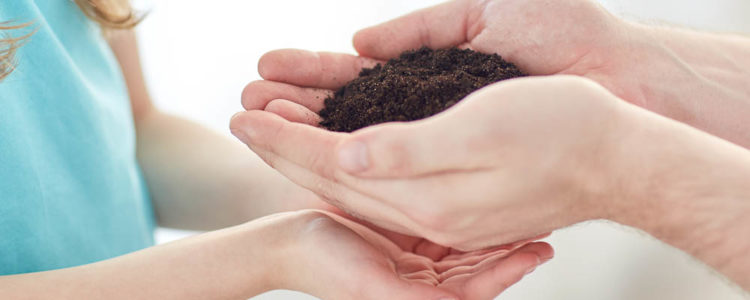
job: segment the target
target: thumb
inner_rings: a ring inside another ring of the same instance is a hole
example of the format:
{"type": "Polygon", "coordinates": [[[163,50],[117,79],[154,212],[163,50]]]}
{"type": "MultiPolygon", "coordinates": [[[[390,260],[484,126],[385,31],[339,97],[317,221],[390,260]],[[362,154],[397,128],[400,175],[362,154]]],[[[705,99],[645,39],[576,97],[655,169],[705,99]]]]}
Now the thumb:
{"type": "Polygon", "coordinates": [[[376,178],[410,177],[454,171],[467,171],[485,167],[488,161],[484,149],[488,143],[481,127],[474,124],[460,112],[443,114],[422,121],[406,123],[389,123],[369,128],[353,133],[342,140],[335,149],[338,167],[349,174],[359,177],[376,178]]]}
{"type": "Polygon", "coordinates": [[[354,37],[354,47],[361,56],[385,60],[398,56],[401,52],[426,46],[435,49],[463,45],[467,39],[467,33],[466,22],[468,15],[470,1],[455,0],[420,10],[382,24],[361,30],[354,37]]]}

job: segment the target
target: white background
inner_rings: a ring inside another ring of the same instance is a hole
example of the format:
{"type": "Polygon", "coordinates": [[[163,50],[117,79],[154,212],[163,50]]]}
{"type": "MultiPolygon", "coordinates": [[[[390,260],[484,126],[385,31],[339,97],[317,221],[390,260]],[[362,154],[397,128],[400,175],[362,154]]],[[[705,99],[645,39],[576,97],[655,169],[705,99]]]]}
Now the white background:
{"type": "MultiPolygon", "coordinates": [[[[256,62],[264,52],[279,48],[299,48],[353,53],[350,40],[356,30],[438,2],[434,0],[318,0],[256,1],[216,0],[210,1],[188,0],[162,0],[150,5],[151,14],[139,29],[145,70],[153,96],[162,109],[191,118],[228,135],[228,121],[232,114],[241,110],[239,95],[245,84],[258,78],[256,62]]],[[[579,225],[554,234],[548,241],[556,248],[556,258],[504,293],[500,299],[744,299],[739,290],[693,259],[634,230],[616,225],[598,222],[579,225]]],[[[645,21],[663,19],[675,23],[713,30],[750,32],[750,0],[704,1],[602,0],[606,6],[621,15],[645,21]]],[[[297,293],[278,291],[258,297],[258,299],[313,299],[297,293]]],[[[162,242],[193,234],[186,232],[159,230],[158,239],[162,242]]]]}

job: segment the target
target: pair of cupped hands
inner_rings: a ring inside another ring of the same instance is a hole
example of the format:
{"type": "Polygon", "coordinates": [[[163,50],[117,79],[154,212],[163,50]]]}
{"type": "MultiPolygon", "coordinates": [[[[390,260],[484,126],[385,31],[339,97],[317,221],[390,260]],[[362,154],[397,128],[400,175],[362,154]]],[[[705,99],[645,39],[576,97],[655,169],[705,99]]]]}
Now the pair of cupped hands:
{"type": "Polygon", "coordinates": [[[613,16],[592,1],[498,0],[457,0],[428,8],[356,33],[354,44],[359,56],[291,50],[276,50],[263,56],[258,67],[263,80],[250,83],[243,92],[242,103],[247,111],[237,114],[231,122],[231,131],[276,170],[368,226],[323,214],[328,228],[319,239],[326,249],[335,246],[330,258],[348,266],[350,277],[363,277],[365,289],[342,280],[322,294],[335,298],[382,296],[409,299],[485,299],[494,297],[554,255],[550,245],[532,240],[556,229],[587,220],[608,218],[624,198],[615,193],[628,175],[616,173],[617,164],[627,164],[628,158],[615,145],[628,140],[628,131],[646,118],[658,122],[669,122],[631,104],[646,105],[636,81],[637,71],[628,62],[634,58],[627,46],[639,37],[639,29],[613,16]],[[476,92],[452,108],[436,116],[418,122],[381,124],[352,133],[329,132],[317,126],[325,97],[357,76],[362,68],[375,66],[407,50],[425,46],[435,49],[457,46],[487,53],[497,53],[534,76],[498,83],[476,92]]]}

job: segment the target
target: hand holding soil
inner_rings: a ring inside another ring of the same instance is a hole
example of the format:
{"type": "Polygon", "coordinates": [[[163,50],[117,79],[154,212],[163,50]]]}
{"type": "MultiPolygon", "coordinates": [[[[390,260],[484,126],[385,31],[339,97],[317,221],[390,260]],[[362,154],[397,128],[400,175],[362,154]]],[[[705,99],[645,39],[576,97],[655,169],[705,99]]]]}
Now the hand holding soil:
{"type": "Polygon", "coordinates": [[[354,46],[361,56],[329,53],[318,53],[288,49],[269,52],[259,62],[259,72],[265,80],[249,84],[243,93],[242,105],[248,110],[269,108],[282,115],[291,117],[298,116],[300,112],[290,108],[287,103],[273,103],[273,100],[289,100],[303,105],[314,113],[323,108],[323,101],[329,94],[356,78],[362,69],[397,57],[406,51],[422,48],[441,49],[455,47],[468,48],[483,53],[498,54],[527,73],[533,75],[571,74],[588,77],[607,87],[623,88],[622,80],[615,78],[630,61],[619,63],[625,58],[618,52],[627,39],[626,23],[609,14],[597,4],[586,0],[561,1],[523,0],[484,1],[474,0],[457,0],[422,10],[392,21],[358,32],[354,38],[354,46]]]}
{"type": "Polygon", "coordinates": [[[293,123],[267,111],[249,111],[238,115],[232,120],[233,132],[268,163],[293,181],[313,191],[329,202],[354,216],[380,227],[419,237],[462,250],[472,250],[519,240],[588,220],[607,219],[642,229],[708,263],[745,286],[743,265],[726,265],[721,261],[740,255],[749,241],[743,239],[718,248],[714,243],[717,237],[743,236],[745,227],[736,226],[736,218],[747,212],[750,192],[745,186],[750,174],[750,154],[744,149],[715,137],[626,103],[592,81],[569,75],[508,80],[480,90],[442,114],[417,122],[380,124],[351,134],[333,132],[302,123],[293,123]]]}
{"type": "Polygon", "coordinates": [[[750,248],[750,241],[731,238],[748,235],[747,227],[735,226],[749,212],[750,191],[744,187],[750,175],[750,160],[748,151],[726,141],[750,147],[750,133],[744,121],[750,116],[749,91],[742,69],[726,62],[741,63],[750,69],[750,42],[742,38],[644,26],[621,21],[590,1],[455,0],[357,33],[354,43],[361,56],[282,49],[265,55],[258,68],[265,80],[249,84],[243,94],[243,106],[250,111],[237,115],[232,122],[233,132],[281,173],[356,216],[382,227],[418,236],[461,249],[475,249],[517,240],[587,220],[604,218],[637,227],[693,255],[750,289],[750,262],[743,251],[750,248]],[[317,129],[325,100],[363,70],[422,45],[437,49],[459,46],[501,55],[531,75],[569,74],[581,77],[556,76],[510,80],[486,87],[440,115],[415,122],[382,124],[347,134],[317,129]],[[626,101],[686,124],[674,121],[630,105],[626,101]],[[704,47],[706,39],[722,47],[704,47]],[[717,247],[715,240],[733,240],[717,247]],[[691,125],[719,137],[712,136],[686,125],[691,125]]]}
{"type": "Polygon", "coordinates": [[[233,119],[234,128],[253,128],[243,139],[271,165],[294,181],[326,198],[335,205],[381,227],[423,237],[441,244],[464,250],[471,250],[520,240],[585,220],[603,218],[606,208],[597,197],[614,198],[604,193],[619,180],[604,162],[612,160],[612,150],[617,140],[612,132],[621,127],[620,106],[626,104],[593,82],[575,77],[558,77],[517,79],[496,84],[473,94],[443,114],[418,122],[382,124],[349,134],[331,132],[304,124],[289,123],[275,115],[260,111],[250,111],[233,119]]]}
{"type": "Polygon", "coordinates": [[[265,80],[249,84],[243,93],[242,102],[245,109],[266,109],[289,119],[316,123],[325,98],[357,76],[361,69],[396,57],[405,51],[428,47],[434,49],[457,47],[470,48],[483,53],[497,53],[529,75],[547,75],[562,74],[582,76],[599,83],[621,99],[710,133],[745,147],[750,147],[750,132],[746,131],[745,120],[750,111],[750,86],[743,80],[726,80],[733,77],[740,78],[747,77],[746,68],[737,68],[738,61],[750,66],[750,42],[738,36],[723,36],[678,29],[647,26],[626,21],[612,15],[598,4],[589,0],[556,1],[536,0],[453,0],[358,32],[354,38],[354,47],[361,56],[327,53],[315,53],[299,50],[281,50],[272,52],[260,59],[259,72],[265,80]],[[304,106],[291,105],[290,101],[304,106]],[[706,114],[716,118],[705,118],[706,114]]]}

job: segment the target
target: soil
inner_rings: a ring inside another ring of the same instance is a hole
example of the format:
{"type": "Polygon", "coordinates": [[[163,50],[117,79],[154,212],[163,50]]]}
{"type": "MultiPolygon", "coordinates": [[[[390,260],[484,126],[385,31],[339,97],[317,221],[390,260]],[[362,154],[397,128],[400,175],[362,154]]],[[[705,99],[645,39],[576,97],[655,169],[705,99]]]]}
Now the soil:
{"type": "Polygon", "coordinates": [[[357,78],[347,84],[325,100],[325,107],[320,113],[322,121],[320,125],[332,131],[351,132],[372,125],[395,121],[413,121],[423,119],[439,113],[451,107],[473,92],[498,81],[525,76],[516,66],[504,60],[497,54],[485,54],[474,51],[455,48],[435,50],[423,48],[402,53],[399,57],[372,68],[363,69],[357,78]]]}

